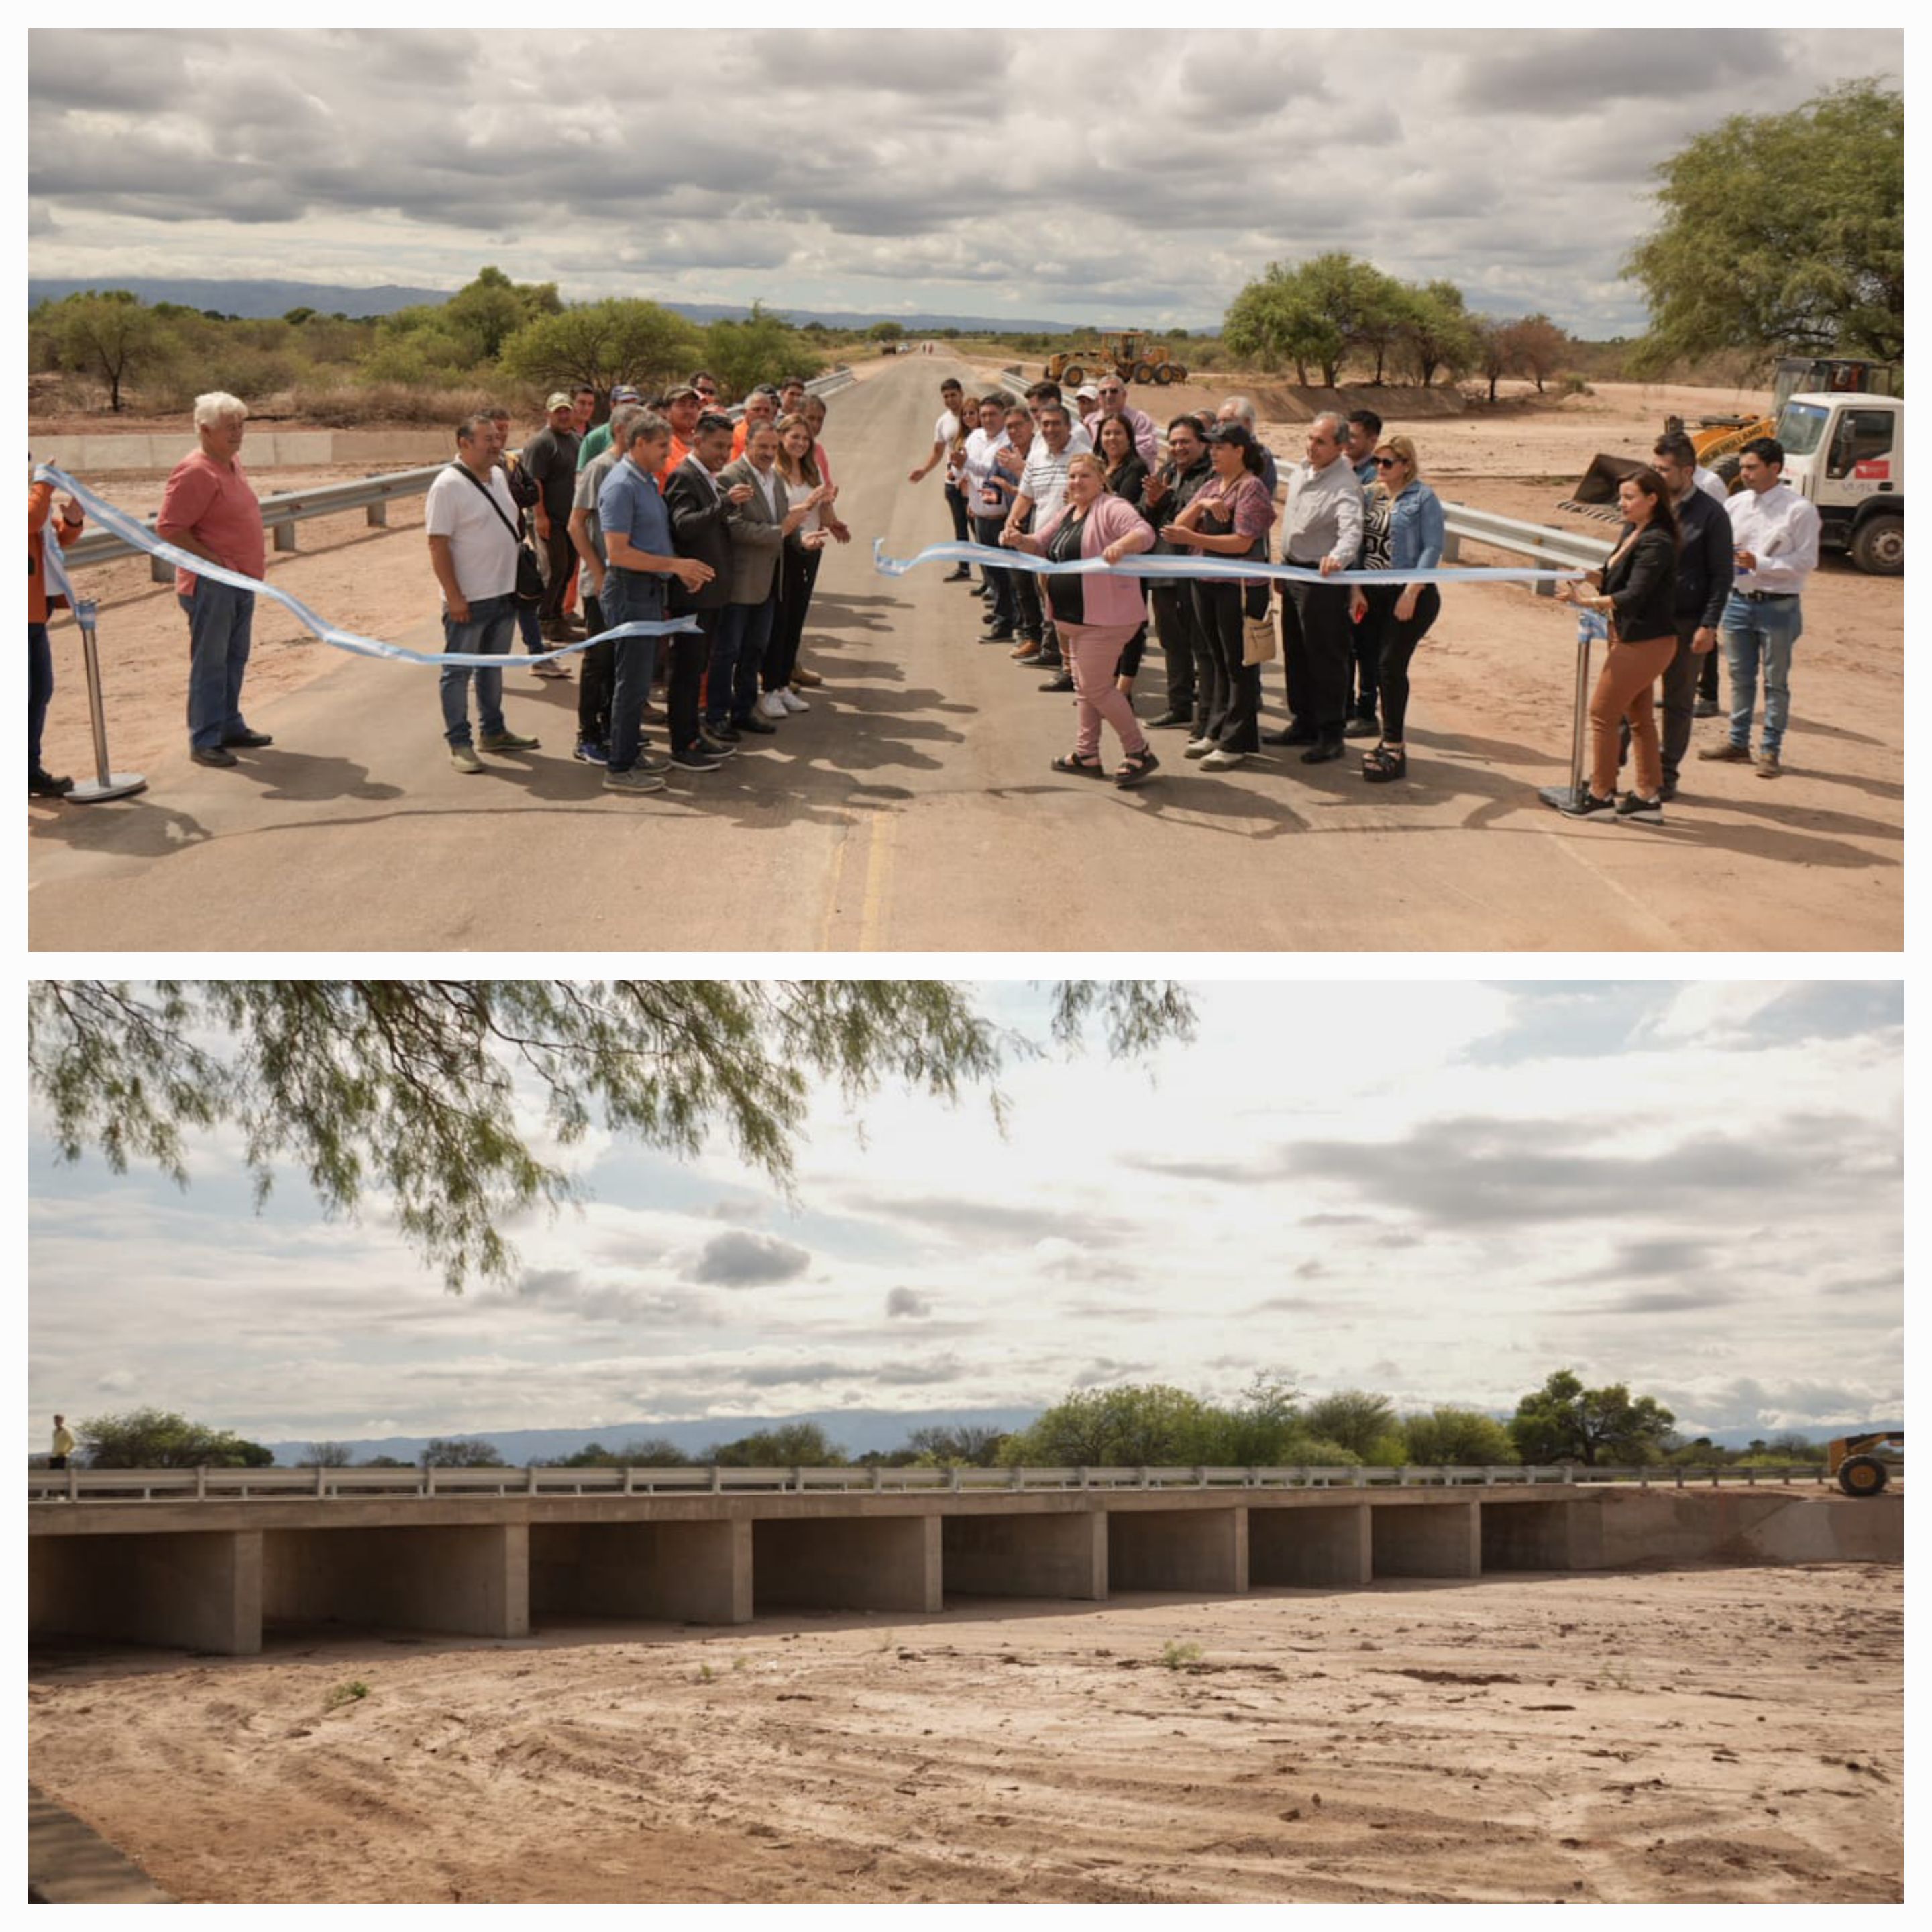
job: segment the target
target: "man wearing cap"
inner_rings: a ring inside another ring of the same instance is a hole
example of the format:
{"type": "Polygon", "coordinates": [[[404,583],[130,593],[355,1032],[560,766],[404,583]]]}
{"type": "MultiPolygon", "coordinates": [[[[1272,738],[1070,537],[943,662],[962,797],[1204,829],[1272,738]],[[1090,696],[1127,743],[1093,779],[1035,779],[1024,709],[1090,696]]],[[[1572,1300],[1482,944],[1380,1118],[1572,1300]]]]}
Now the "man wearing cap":
{"type": "Polygon", "coordinates": [[[686,384],[674,386],[662,396],[653,406],[671,425],[668,460],[657,478],[661,493],[667,488],[671,472],[691,454],[695,442],[696,427],[704,408],[696,387],[686,384]]]}
{"type": "MultiPolygon", "coordinates": [[[[576,466],[580,476],[596,458],[612,446],[611,422],[592,428],[584,435],[579,445],[576,466]]],[[[619,385],[611,393],[612,421],[620,405],[639,406],[642,401],[641,392],[630,385],[619,385]]]]}
{"type": "Polygon", "coordinates": [[[1083,424],[1096,450],[1100,446],[1100,430],[1103,418],[1117,415],[1126,421],[1136,451],[1150,473],[1158,467],[1160,455],[1157,424],[1148,414],[1127,404],[1126,385],[1118,375],[1104,375],[1096,385],[1083,385],[1077,392],[1083,424]]]}
{"type": "Polygon", "coordinates": [[[573,426],[576,406],[571,393],[558,390],[548,398],[546,427],[527,440],[520,454],[524,469],[539,484],[541,493],[533,508],[540,562],[543,564],[545,590],[539,614],[544,638],[554,643],[571,642],[575,635],[565,617],[565,597],[575,558],[568,532],[580,440],[573,426]]]}

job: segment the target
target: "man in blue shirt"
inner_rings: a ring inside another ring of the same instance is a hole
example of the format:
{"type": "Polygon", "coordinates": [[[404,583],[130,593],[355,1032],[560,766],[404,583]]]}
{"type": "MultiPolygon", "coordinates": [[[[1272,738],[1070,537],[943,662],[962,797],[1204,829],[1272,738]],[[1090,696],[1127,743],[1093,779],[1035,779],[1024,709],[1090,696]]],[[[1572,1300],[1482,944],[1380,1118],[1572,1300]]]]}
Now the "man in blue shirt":
{"type": "MultiPolygon", "coordinates": [[[[629,622],[662,620],[665,614],[665,579],[674,576],[691,591],[701,588],[715,574],[710,564],[674,554],[670,522],[655,477],[668,457],[671,426],[663,417],[646,410],[631,422],[626,458],[614,466],[598,495],[598,510],[608,562],[602,605],[607,622],[614,628],[629,622]]],[[[656,655],[655,638],[632,636],[615,638],[606,788],[628,792],[648,792],[664,788],[663,766],[642,759],[641,713],[649,694],[656,655]]]]}

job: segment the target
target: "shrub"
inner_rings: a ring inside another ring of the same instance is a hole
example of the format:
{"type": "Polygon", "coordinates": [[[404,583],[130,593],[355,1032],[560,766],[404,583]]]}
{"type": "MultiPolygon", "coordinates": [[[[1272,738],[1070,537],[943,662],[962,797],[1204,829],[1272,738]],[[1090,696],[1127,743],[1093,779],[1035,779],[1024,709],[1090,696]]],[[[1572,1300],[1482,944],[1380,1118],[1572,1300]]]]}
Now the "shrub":
{"type": "Polygon", "coordinates": [[[1170,1670],[1178,1670],[1198,1664],[1203,1657],[1202,1646],[1198,1642],[1170,1640],[1164,1646],[1160,1660],[1163,1666],[1170,1670]]]}

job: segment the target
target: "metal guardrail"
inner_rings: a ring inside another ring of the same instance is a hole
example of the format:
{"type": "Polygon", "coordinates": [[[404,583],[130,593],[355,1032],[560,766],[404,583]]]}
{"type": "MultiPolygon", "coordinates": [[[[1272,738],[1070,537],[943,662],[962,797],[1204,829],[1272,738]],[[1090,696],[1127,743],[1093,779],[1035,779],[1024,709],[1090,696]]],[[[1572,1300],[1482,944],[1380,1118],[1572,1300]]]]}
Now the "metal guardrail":
{"type": "MultiPolygon", "coordinates": [[[[376,475],[312,490],[278,494],[260,500],[264,528],[272,533],[274,550],[286,554],[296,550],[296,526],[310,518],[363,509],[368,527],[386,527],[388,505],[393,500],[425,494],[446,462],[376,475]]],[[[118,537],[104,531],[88,533],[63,550],[63,560],[70,570],[145,554],[118,537]]],[[[843,365],[807,384],[808,393],[829,397],[858,380],[847,365],[843,365]]],[[[151,573],[157,583],[172,583],[175,566],[155,558],[151,560],[151,573]]],[[[731,405],[726,412],[734,421],[742,416],[742,404],[731,405]]],[[[156,516],[152,514],[142,520],[150,531],[154,527],[156,516]]]]}
{"type": "Polygon", "coordinates": [[[29,1471],[29,1502],[180,1502],[328,1498],[746,1493],[984,1494],[1022,1491],[1498,1487],[1544,1484],[1693,1487],[1832,1480],[1820,1464],[1768,1468],[1730,1466],[1586,1467],[1577,1465],[1352,1467],[1310,1466],[1169,1466],[963,1468],[856,1466],[830,1468],[647,1467],[343,1468],[29,1471]]]}
{"type": "MultiPolygon", "coordinates": [[[[1589,569],[1600,568],[1612,554],[1613,544],[1582,533],[1555,529],[1444,501],[1445,533],[1443,560],[1445,566],[1459,562],[1462,544],[1468,541],[1529,557],[1540,562],[1589,569]]],[[[1537,595],[1554,597],[1556,586],[1541,581],[1533,586],[1537,595]]]]}

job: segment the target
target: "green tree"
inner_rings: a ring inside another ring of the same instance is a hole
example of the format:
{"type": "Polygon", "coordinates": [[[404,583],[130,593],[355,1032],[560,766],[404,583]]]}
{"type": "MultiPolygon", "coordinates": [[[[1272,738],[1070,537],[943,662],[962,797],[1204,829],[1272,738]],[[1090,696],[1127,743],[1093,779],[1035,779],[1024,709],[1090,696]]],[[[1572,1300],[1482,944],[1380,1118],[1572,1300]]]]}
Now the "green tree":
{"type": "Polygon", "coordinates": [[[1214,1452],[1223,1413],[1186,1390],[1166,1384],[1128,1384],[1111,1389],[1074,1391],[1046,1411],[1025,1430],[1009,1436],[999,1454],[1004,1466],[1186,1466],[1219,1460],[1214,1452]]]}
{"type": "Polygon", "coordinates": [[[1404,1461],[1415,1466],[1487,1466],[1514,1464],[1520,1459],[1508,1429],[1496,1419],[1476,1410],[1440,1405],[1429,1412],[1412,1414],[1403,1420],[1404,1461]]]}
{"type": "Polygon", "coordinates": [[[35,318],[63,368],[98,375],[109,385],[112,411],[119,412],[123,406],[123,386],[137,371],[152,372],[167,363],[174,352],[175,338],[166,321],[126,290],[76,292],[58,303],[42,305],[35,318]]]}
{"type": "Polygon", "coordinates": [[[419,1462],[422,1468],[500,1468],[506,1466],[504,1459],[494,1444],[485,1439],[471,1437],[432,1438],[420,1454],[419,1462]]]}
{"type": "Polygon", "coordinates": [[[1903,94],[1875,78],[1845,82],[1787,113],[1733,116],[1659,166],[1661,225],[1630,254],[1623,272],[1645,288],[1652,321],[1637,366],[1654,370],[1678,359],[1732,347],[1762,352],[1844,353],[1890,359],[1903,353],[1905,261],[1903,94]]]}
{"type": "Polygon", "coordinates": [[[463,340],[472,363],[496,361],[508,339],[522,328],[544,316],[561,314],[562,307],[555,284],[518,285],[495,266],[487,266],[437,312],[445,325],[463,340]]]}
{"type": "Polygon", "coordinates": [[[884,342],[896,342],[904,339],[906,331],[902,323],[886,319],[874,324],[866,332],[870,340],[884,342]]]}
{"type": "Polygon", "coordinates": [[[612,298],[592,303],[572,305],[525,323],[502,344],[500,360],[505,374],[543,386],[592,386],[602,393],[622,382],[650,392],[660,387],[678,370],[689,366],[697,354],[699,338],[688,321],[655,302],[628,298],[612,298]]]}
{"type": "Polygon", "coordinates": [[[1306,386],[1311,363],[1328,364],[1339,359],[1343,345],[1338,330],[1317,311],[1301,286],[1296,272],[1279,262],[1270,262],[1262,277],[1244,287],[1224,314],[1222,339],[1233,352],[1268,370],[1294,364],[1297,382],[1306,386]]]}
{"type": "Polygon", "coordinates": [[[1300,1420],[1306,1432],[1343,1446],[1369,1462],[1382,1460],[1375,1452],[1396,1434],[1397,1426],[1394,1404],[1384,1395],[1351,1388],[1336,1391],[1311,1402],[1302,1410],[1300,1420]]]}
{"type": "MultiPolygon", "coordinates": [[[[499,1223],[539,1204],[554,1210],[578,1198],[578,1186],[560,1166],[533,1152],[512,1102],[518,1069],[542,1090],[550,1131],[567,1147],[601,1118],[613,1131],[688,1158],[714,1129],[728,1133],[743,1161],[788,1194],[814,1076],[831,1082],[855,1106],[890,1079],[951,1103],[970,1085],[988,1088],[997,1121],[1006,1106],[994,1084],[1006,1058],[1036,1058],[1046,1044],[988,1022],[966,989],[943,981],[494,981],[454,980],[120,982],[46,980],[29,986],[29,1082],[51,1110],[56,1148],[69,1161],[93,1149],[118,1174],[134,1159],[153,1162],[184,1187],[184,1133],[228,1123],[239,1127],[258,1204],[270,1194],[278,1160],[294,1161],[330,1212],[353,1214],[368,1186],[387,1194],[404,1237],[458,1289],[472,1274],[512,1280],[515,1256],[499,1223]]],[[[1070,1053],[1095,1032],[1115,1057],[1135,1057],[1168,1037],[1192,1038],[1192,1004],[1172,982],[1066,981],[1055,986],[1048,1028],[1053,1046],[1070,1053]]]]}
{"type": "Polygon", "coordinates": [[[701,1462],[723,1466],[757,1468],[843,1467],[849,1461],[844,1448],[828,1439],[821,1425],[810,1422],[794,1422],[753,1432],[729,1442],[712,1444],[701,1454],[701,1462]]]}
{"type": "Polygon", "coordinates": [[[1406,358],[1423,386],[1430,387],[1438,370],[1453,380],[1474,364],[1480,350],[1476,321],[1468,313],[1462,292],[1452,282],[1440,279],[1408,289],[1401,333],[1406,358]]]}
{"type": "Polygon", "coordinates": [[[159,1468],[208,1467],[263,1467],[273,1465],[274,1453],[264,1445],[190,1421],[178,1414],[149,1407],[118,1415],[103,1415],[81,1421],[75,1432],[87,1466],[96,1468],[159,1468]]]}
{"type": "Polygon", "coordinates": [[[1373,354],[1378,382],[1388,352],[1397,340],[1408,304],[1400,284],[1370,263],[1344,253],[1330,251],[1291,266],[1270,262],[1260,280],[1249,284],[1238,295],[1223,320],[1223,334],[1237,352],[1254,356],[1267,367],[1294,361],[1300,381],[1306,384],[1309,364],[1319,364],[1326,386],[1338,386],[1344,361],[1353,353],[1373,354]]]}
{"type": "Polygon", "coordinates": [[[1648,1395],[1633,1400],[1624,1383],[1588,1390],[1571,1370],[1552,1372],[1541,1388],[1522,1396],[1508,1429],[1524,1462],[1534,1463],[1575,1461],[1592,1467],[1602,1461],[1613,1465],[1636,1465],[1657,1460],[1676,1420],[1672,1414],[1648,1395]]]}
{"type": "Polygon", "coordinates": [[[722,320],[710,325],[704,334],[703,359],[731,396],[740,398],[760,382],[776,381],[793,374],[809,379],[823,370],[826,358],[802,341],[796,329],[754,301],[749,315],[742,320],[722,320]]]}

